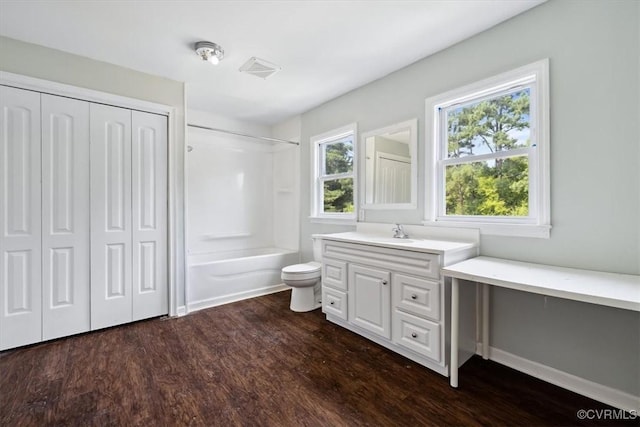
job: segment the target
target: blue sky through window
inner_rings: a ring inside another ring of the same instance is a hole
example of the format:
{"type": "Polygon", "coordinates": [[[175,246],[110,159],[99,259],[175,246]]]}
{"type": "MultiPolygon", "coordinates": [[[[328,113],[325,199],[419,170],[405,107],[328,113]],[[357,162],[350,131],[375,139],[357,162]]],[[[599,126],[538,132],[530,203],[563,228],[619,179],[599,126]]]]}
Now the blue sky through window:
{"type": "Polygon", "coordinates": [[[530,143],[530,107],[529,102],[531,89],[526,87],[495,95],[490,98],[476,101],[446,109],[449,149],[448,158],[488,154],[498,151],[506,151],[510,149],[528,147],[530,143]],[[502,143],[496,142],[497,137],[502,143]]]}

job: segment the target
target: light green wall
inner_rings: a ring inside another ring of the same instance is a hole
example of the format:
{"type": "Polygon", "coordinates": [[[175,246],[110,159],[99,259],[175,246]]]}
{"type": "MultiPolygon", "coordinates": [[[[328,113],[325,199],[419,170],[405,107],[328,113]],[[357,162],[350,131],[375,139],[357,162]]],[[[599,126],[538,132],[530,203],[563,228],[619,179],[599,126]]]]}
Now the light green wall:
{"type": "Polygon", "coordinates": [[[170,106],[174,108],[176,112],[173,123],[176,137],[170,150],[171,162],[175,163],[176,179],[174,185],[176,199],[174,206],[178,231],[176,249],[179,259],[175,273],[176,279],[178,305],[184,305],[184,279],[183,244],[184,240],[183,199],[183,165],[185,117],[184,102],[184,83],[148,74],[56,50],[0,36],[0,70],[8,72],[70,85],[170,106]]]}
{"type": "Polygon", "coordinates": [[[0,36],[0,69],[9,72],[114,94],[183,108],[184,83],[140,72],[130,69],[53,49],[0,36]]]}
{"type": "MultiPolygon", "coordinates": [[[[419,182],[424,181],[424,144],[425,98],[545,58],[550,59],[551,143],[551,212],[553,228],[550,239],[518,238],[482,236],[481,253],[485,255],[580,268],[640,274],[640,57],[640,2],[632,0],[551,0],[546,3],[480,34],[390,75],[329,102],[302,115],[301,178],[301,246],[307,259],[312,258],[308,236],[313,233],[343,231],[352,228],[313,224],[309,220],[309,137],[355,121],[361,133],[415,117],[419,118],[419,182]]],[[[629,393],[640,396],[640,314],[636,313],[497,289],[493,294],[492,346],[514,354],[629,393]]],[[[418,188],[420,208],[414,211],[367,212],[367,221],[418,223],[423,219],[424,184],[418,188]]]]}

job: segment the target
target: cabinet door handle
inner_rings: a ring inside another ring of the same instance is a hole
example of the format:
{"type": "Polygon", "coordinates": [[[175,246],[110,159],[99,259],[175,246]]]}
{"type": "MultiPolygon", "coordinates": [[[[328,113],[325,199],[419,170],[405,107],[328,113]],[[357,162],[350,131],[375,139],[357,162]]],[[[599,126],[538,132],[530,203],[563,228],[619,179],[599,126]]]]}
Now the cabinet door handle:
{"type": "Polygon", "coordinates": [[[412,334],[411,332],[411,337],[413,338],[417,338],[417,333],[413,332],[412,334]]]}
{"type": "Polygon", "coordinates": [[[411,297],[411,299],[415,300],[417,299],[417,295],[416,294],[412,294],[411,297]]]}
{"type": "Polygon", "coordinates": [[[383,280],[381,283],[383,284],[381,285],[387,285],[388,284],[387,280],[383,280]]]}

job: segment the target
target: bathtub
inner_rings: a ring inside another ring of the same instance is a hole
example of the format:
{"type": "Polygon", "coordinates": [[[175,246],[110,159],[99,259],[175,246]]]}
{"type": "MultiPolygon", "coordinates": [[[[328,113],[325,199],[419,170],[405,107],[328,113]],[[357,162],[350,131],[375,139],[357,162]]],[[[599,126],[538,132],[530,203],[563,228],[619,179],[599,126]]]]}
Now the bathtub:
{"type": "Polygon", "coordinates": [[[282,282],[280,276],[283,266],[299,263],[299,252],[276,248],[257,248],[244,250],[192,255],[187,258],[188,269],[187,290],[187,311],[193,311],[280,291],[288,289],[282,282]]]}

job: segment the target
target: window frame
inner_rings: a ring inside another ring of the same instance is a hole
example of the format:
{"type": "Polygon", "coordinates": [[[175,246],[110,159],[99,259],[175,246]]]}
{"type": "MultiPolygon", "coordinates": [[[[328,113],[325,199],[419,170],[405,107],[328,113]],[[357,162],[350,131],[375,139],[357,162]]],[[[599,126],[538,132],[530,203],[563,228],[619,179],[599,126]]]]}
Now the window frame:
{"type": "Polygon", "coordinates": [[[314,222],[341,224],[350,224],[356,222],[358,208],[357,201],[357,124],[353,123],[310,137],[311,155],[311,196],[310,219],[314,222]],[[352,179],[353,183],[353,198],[354,212],[324,212],[324,182],[344,178],[352,179]],[[323,148],[332,143],[337,143],[351,135],[353,158],[353,166],[351,172],[334,174],[325,174],[324,171],[325,150],[323,148]]]}
{"type": "Polygon", "coordinates": [[[479,229],[481,234],[509,236],[549,238],[551,228],[550,217],[549,109],[548,58],[524,66],[426,99],[425,103],[427,148],[425,158],[426,171],[425,200],[425,225],[473,228],[479,229]],[[529,163],[529,215],[525,217],[518,217],[445,215],[446,197],[445,193],[446,179],[446,165],[465,164],[499,158],[513,157],[527,154],[529,163]],[[446,114],[449,108],[459,105],[468,104],[496,97],[524,87],[530,87],[530,146],[492,154],[482,154],[452,159],[448,159],[446,114]]]}

